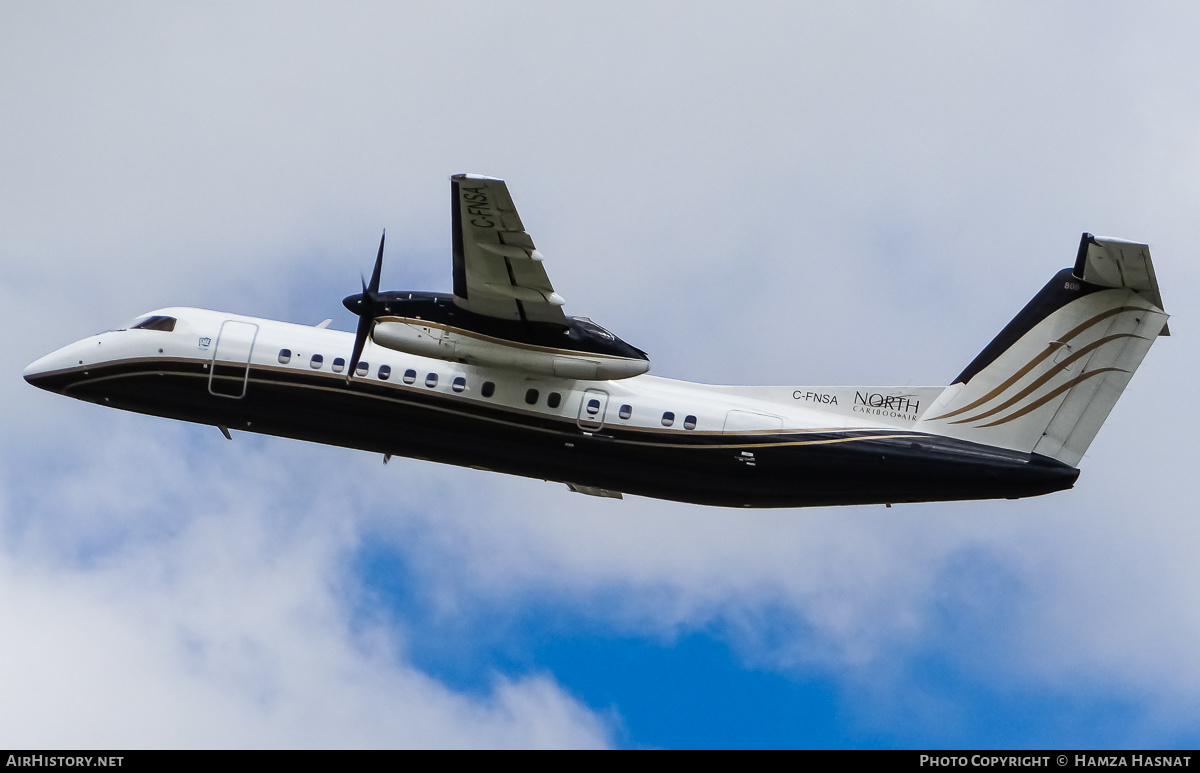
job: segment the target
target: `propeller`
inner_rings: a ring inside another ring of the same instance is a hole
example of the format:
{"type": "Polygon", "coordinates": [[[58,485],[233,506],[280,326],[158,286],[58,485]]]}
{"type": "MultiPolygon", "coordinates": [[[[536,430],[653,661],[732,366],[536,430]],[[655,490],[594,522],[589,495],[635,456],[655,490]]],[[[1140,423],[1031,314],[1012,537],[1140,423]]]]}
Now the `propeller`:
{"type": "Polygon", "coordinates": [[[375,319],[383,305],[383,300],[379,293],[379,287],[386,231],[382,235],[377,256],[369,286],[364,278],[362,282],[362,293],[346,297],[343,302],[346,308],[359,316],[355,340],[347,374],[348,381],[355,373],[367,339],[371,333],[375,319]]]}

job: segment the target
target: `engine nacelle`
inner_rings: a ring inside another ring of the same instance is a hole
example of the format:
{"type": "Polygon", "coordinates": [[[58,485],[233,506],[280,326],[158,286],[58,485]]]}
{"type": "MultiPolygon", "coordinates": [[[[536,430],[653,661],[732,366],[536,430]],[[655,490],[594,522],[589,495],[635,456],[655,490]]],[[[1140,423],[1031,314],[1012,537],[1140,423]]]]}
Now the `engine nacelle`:
{"type": "Polygon", "coordinates": [[[511,368],[534,374],[582,380],[611,380],[627,378],[645,373],[651,368],[648,360],[538,346],[491,338],[480,334],[423,320],[389,318],[375,323],[371,339],[380,346],[411,354],[474,365],[511,368]]]}

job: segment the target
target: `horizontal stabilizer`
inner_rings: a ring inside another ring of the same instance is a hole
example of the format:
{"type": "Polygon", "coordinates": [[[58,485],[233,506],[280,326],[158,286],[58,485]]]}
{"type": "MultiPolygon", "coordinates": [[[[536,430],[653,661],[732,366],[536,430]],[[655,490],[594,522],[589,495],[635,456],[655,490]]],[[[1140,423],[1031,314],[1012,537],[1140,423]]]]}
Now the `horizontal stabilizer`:
{"type": "MultiPolygon", "coordinates": [[[[1164,309],[1158,284],[1150,257],[1148,245],[1105,237],[1096,237],[1086,233],[1082,237],[1073,275],[1090,284],[1114,288],[1124,287],[1132,290],[1160,309],[1164,309]]],[[[1160,335],[1171,335],[1165,325],[1160,335]]]]}

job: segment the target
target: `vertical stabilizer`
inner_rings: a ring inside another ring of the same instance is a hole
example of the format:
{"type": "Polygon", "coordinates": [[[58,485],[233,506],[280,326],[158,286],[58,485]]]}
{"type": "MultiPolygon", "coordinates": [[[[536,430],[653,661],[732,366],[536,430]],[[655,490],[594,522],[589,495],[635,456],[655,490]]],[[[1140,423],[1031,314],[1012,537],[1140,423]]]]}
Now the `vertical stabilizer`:
{"type": "Polygon", "coordinates": [[[958,377],[927,410],[916,427],[928,432],[1047,456],[1076,466],[1156,337],[1170,334],[1147,245],[1083,235],[1075,268],[1060,271],[958,377]]]}

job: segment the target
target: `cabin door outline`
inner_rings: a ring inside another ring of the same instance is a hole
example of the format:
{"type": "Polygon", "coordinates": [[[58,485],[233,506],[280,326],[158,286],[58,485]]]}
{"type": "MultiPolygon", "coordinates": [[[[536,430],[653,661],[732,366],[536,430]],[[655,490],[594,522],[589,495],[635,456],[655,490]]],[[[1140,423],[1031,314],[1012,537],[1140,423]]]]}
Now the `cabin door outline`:
{"type": "Polygon", "coordinates": [[[226,319],[222,324],[212,358],[208,383],[208,391],[215,396],[239,399],[245,396],[248,384],[249,366],[258,330],[258,324],[226,319]]]}
{"type": "Polygon", "coordinates": [[[583,431],[594,432],[603,427],[608,404],[609,396],[606,391],[595,388],[587,388],[582,395],[577,420],[578,425],[583,431]],[[598,401],[599,405],[595,406],[592,401],[598,401]]]}

